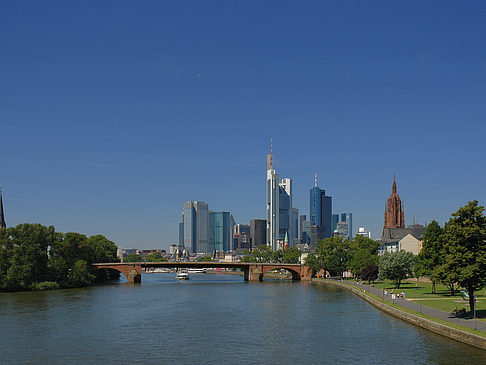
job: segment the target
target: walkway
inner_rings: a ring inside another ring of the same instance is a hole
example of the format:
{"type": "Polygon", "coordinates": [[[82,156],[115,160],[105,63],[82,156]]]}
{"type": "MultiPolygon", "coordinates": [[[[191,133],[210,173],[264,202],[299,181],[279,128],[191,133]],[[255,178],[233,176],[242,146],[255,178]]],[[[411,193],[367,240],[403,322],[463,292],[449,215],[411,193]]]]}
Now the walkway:
{"type": "MultiPolygon", "coordinates": [[[[486,324],[484,321],[471,319],[459,318],[447,312],[424,305],[415,299],[413,302],[406,299],[398,299],[392,300],[391,296],[388,292],[384,297],[388,302],[392,302],[398,305],[427,315],[445,321],[474,329],[476,325],[476,330],[478,330],[486,333],[486,324]]],[[[347,281],[344,283],[350,284],[363,289],[383,298],[383,292],[380,287],[373,287],[363,284],[357,284],[354,282],[347,281]]],[[[395,292],[401,292],[398,288],[395,292]]]]}

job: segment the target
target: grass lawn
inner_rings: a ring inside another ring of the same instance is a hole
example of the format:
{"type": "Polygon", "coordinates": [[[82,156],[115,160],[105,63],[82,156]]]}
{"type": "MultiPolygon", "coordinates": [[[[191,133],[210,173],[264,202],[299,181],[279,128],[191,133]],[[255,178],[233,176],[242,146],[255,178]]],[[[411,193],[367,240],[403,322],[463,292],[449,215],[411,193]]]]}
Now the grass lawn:
{"type": "MultiPolygon", "coordinates": [[[[401,284],[399,289],[395,289],[393,283],[390,281],[386,280],[384,288],[389,292],[393,289],[395,293],[405,292],[405,297],[409,299],[423,299],[422,301],[418,300],[414,302],[419,303],[420,301],[423,305],[442,310],[447,312],[451,312],[453,308],[458,307],[459,309],[464,308],[469,312],[469,302],[464,302],[460,291],[463,288],[458,288],[453,296],[450,295],[450,292],[446,286],[438,283],[436,285],[436,294],[432,294],[432,283],[417,282],[415,279],[410,279],[405,281],[401,284]]],[[[476,314],[479,319],[486,321],[486,288],[475,292],[475,295],[478,301],[476,308],[476,314]]],[[[383,288],[383,282],[377,281],[374,286],[379,289],[383,288]]]]}

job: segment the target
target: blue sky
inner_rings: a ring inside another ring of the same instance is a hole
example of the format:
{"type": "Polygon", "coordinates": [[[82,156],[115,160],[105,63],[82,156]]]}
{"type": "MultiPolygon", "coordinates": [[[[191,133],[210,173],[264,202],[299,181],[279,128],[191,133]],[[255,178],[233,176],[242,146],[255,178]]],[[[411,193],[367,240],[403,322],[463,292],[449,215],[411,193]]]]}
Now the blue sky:
{"type": "Polygon", "coordinates": [[[47,1],[3,2],[0,6],[0,144],[2,156],[0,182],[3,186],[7,225],[34,222],[55,226],[58,231],[105,235],[122,247],[163,248],[176,241],[184,200],[204,200],[212,210],[231,211],[238,223],[265,217],[265,159],[271,136],[274,140],[274,166],[280,176],[294,179],[294,206],[308,215],[310,190],[317,170],[320,187],[333,197],[334,213],[353,212],[355,230],[361,225],[371,230],[377,239],[383,225],[384,204],[391,191],[394,172],[397,176],[398,191],[404,204],[406,224],[436,220],[443,224],[454,211],[474,198],[485,204],[486,26],[486,3],[482,1],[457,2],[321,1],[105,1],[101,2],[47,1]]]}

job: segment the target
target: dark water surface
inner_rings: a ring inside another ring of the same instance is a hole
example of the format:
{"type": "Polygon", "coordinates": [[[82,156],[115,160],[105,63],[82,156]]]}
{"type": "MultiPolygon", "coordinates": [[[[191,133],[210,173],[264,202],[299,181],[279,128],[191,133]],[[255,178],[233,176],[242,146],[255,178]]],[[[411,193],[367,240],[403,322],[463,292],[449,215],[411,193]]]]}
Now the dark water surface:
{"type": "Polygon", "coordinates": [[[388,363],[425,364],[486,364],[486,352],[445,338],[396,319],[383,313],[345,290],[318,284],[283,282],[245,283],[240,276],[201,274],[192,274],[190,281],[177,281],[173,274],[143,274],[142,285],[119,284],[86,288],[40,292],[0,293],[0,364],[87,364],[91,363],[198,364],[247,364],[314,364],[318,363],[339,364],[353,363],[376,364],[388,363]]]}

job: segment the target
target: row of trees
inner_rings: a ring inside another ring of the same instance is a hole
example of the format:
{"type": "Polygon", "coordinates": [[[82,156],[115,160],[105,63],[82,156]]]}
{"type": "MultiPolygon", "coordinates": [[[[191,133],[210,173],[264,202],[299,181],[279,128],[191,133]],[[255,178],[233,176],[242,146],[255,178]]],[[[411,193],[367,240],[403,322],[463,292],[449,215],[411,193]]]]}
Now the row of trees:
{"type": "Polygon", "coordinates": [[[15,227],[0,230],[0,290],[4,291],[75,287],[86,286],[96,282],[101,282],[119,278],[119,273],[108,270],[96,270],[91,267],[92,262],[117,262],[117,246],[102,235],[96,235],[89,237],[79,233],[64,233],[56,232],[53,226],[46,227],[40,224],[21,224],[15,227]]]}
{"type": "Polygon", "coordinates": [[[148,255],[147,255],[145,259],[139,254],[127,254],[124,258],[123,262],[164,262],[169,261],[159,252],[154,252],[148,255]]]}

